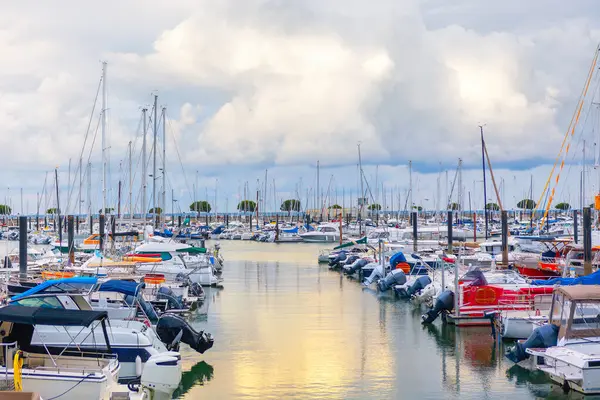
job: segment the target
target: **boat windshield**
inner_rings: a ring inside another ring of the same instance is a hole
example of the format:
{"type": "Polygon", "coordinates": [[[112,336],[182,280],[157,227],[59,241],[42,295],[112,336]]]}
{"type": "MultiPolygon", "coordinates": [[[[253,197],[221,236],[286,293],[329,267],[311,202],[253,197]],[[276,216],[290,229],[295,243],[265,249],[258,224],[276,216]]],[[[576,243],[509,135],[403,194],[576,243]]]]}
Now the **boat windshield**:
{"type": "Polygon", "coordinates": [[[600,303],[592,303],[576,302],[575,307],[571,329],[573,331],[579,330],[600,329],[600,303]]]}

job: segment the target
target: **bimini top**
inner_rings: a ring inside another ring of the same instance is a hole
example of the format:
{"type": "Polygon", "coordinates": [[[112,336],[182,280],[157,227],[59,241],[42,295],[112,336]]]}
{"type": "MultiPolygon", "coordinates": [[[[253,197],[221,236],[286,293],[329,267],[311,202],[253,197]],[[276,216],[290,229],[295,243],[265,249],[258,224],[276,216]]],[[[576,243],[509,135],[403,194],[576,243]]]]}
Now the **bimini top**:
{"type": "Polygon", "coordinates": [[[563,295],[568,299],[572,301],[579,301],[600,302],[600,285],[574,285],[572,286],[560,286],[555,289],[555,293],[559,293],[563,295]]]}
{"type": "Polygon", "coordinates": [[[72,277],[74,278],[69,278],[50,280],[44,282],[20,294],[16,295],[11,298],[11,301],[15,301],[32,295],[44,293],[67,293],[80,292],[85,289],[89,290],[93,286],[97,283],[97,277],[72,277]]]}
{"type": "Polygon", "coordinates": [[[98,289],[99,291],[110,292],[115,292],[136,297],[145,286],[145,283],[140,283],[132,281],[118,280],[110,280],[101,284],[98,289]]]}
{"type": "Polygon", "coordinates": [[[4,321],[21,324],[32,325],[69,326],[83,326],[88,327],[92,322],[106,319],[108,315],[106,311],[78,310],[71,310],[13,305],[8,305],[0,309],[0,321],[4,321]]]}

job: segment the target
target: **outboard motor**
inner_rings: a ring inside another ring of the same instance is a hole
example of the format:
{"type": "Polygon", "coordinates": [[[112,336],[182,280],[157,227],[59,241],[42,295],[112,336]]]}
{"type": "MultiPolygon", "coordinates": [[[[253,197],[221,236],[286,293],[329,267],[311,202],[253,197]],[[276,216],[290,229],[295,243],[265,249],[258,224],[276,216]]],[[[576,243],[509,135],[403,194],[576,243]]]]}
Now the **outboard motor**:
{"type": "Polygon", "coordinates": [[[329,262],[329,267],[332,268],[336,268],[340,262],[345,261],[347,257],[347,253],[345,251],[341,251],[338,255],[329,262]]]}
{"type": "Polygon", "coordinates": [[[546,348],[556,346],[558,337],[559,327],[553,324],[546,324],[535,329],[526,341],[522,343],[517,342],[515,346],[510,351],[505,354],[507,358],[515,363],[522,361],[530,357],[526,352],[526,348],[546,348]]]}
{"type": "Polygon", "coordinates": [[[214,342],[212,335],[203,331],[197,332],[181,317],[175,314],[167,313],[160,317],[156,327],[156,332],[161,341],[166,344],[167,348],[172,351],[178,351],[180,342],[185,343],[198,352],[202,354],[213,346],[214,342]]]}
{"type": "Polygon", "coordinates": [[[359,256],[355,254],[352,254],[348,256],[343,264],[344,264],[344,266],[353,264],[355,261],[359,259],[359,256]]]}
{"type": "Polygon", "coordinates": [[[168,309],[184,309],[182,296],[176,296],[170,287],[162,286],[158,289],[157,298],[159,300],[167,299],[168,309]]]}
{"type": "Polygon", "coordinates": [[[370,262],[366,259],[361,258],[357,260],[350,265],[344,267],[344,272],[349,275],[352,275],[358,272],[365,266],[370,262]]]}
{"type": "Polygon", "coordinates": [[[189,286],[189,291],[190,295],[195,297],[204,298],[205,294],[205,293],[202,287],[199,283],[195,282],[194,282],[189,286]]]}
{"type": "Polygon", "coordinates": [[[427,324],[431,323],[436,320],[440,313],[445,312],[450,313],[454,306],[454,293],[449,290],[445,290],[439,295],[433,308],[426,313],[422,315],[422,323],[427,324]]]}
{"type": "Polygon", "coordinates": [[[401,285],[406,283],[406,277],[405,273],[401,270],[397,269],[392,271],[388,273],[386,277],[378,282],[377,286],[380,291],[386,291],[394,285],[401,285]]]}
{"type": "Polygon", "coordinates": [[[148,302],[141,296],[139,296],[136,298],[130,295],[126,295],[124,298],[125,302],[130,306],[134,306],[134,303],[137,301],[140,307],[144,313],[151,323],[156,323],[159,318],[157,313],[153,306],[148,302]]]}
{"type": "Polygon", "coordinates": [[[431,279],[427,275],[419,276],[412,285],[406,288],[403,288],[399,290],[396,290],[396,294],[401,298],[410,298],[416,293],[424,288],[431,283],[431,279]]]}

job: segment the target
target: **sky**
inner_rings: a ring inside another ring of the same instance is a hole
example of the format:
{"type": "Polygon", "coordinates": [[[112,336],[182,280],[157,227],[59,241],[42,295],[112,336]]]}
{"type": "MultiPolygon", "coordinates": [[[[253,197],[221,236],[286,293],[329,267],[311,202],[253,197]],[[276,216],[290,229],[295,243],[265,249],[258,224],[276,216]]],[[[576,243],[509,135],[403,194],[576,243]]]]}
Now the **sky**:
{"type": "MultiPolygon", "coordinates": [[[[250,0],[107,1],[95,3],[67,0],[55,3],[24,0],[3,4],[0,16],[0,118],[3,167],[0,173],[0,194],[17,212],[32,213],[55,204],[52,186],[54,169],[58,167],[62,208],[71,214],[87,207],[88,196],[97,211],[102,199],[102,150],[99,127],[100,102],[94,107],[103,61],[107,61],[107,202],[113,207],[117,201],[118,181],[122,180],[122,208],[129,209],[128,146],[132,142],[132,198],[136,210],[152,205],[150,181],[146,206],[141,206],[141,109],[152,107],[153,95],[158,95],[159,112],[166,106],[167,208],[186,210],[193,199],[208,199],[220,211],[233,211],[247,186],[253,200],[258,186],[262,190],[267,169],[266,208],[278,207],[281,200],[296,196],[314,206],[317,160],[320,165],[320,186],[325,198],[348,204],[357,200],[359,142],[364,175],[376,201],[383,202],[385,190],[388,208],[404,207],[410,185],[408,163],[412,161],[412,202],[430,209],[445,205],[460,157],[463,166],[461,175],[463,208],[483,206],[480,129],[483,125],[488,151],[506,208],[511,208],[533,188],[533,198],[538,201],[559,151],[600,39],[600,10],[595,0],[545,0],[486,2],[475,0],[343,0],[316,1],[250,0]],[[92,164],[91,194],[87,195],[86,179],[79,199],[79,159],[92,164]]],[[[578,205],[584,140],[586,144],[586,204],[599,189],[598,152],[598,80],[595,74],[558,183],[554,200],[578,205]]],[[[158,163],[162,164],[162,126],[158,129],[158,163]]],[[[489,174],[487,200],[497,201],[489,174]]]]}

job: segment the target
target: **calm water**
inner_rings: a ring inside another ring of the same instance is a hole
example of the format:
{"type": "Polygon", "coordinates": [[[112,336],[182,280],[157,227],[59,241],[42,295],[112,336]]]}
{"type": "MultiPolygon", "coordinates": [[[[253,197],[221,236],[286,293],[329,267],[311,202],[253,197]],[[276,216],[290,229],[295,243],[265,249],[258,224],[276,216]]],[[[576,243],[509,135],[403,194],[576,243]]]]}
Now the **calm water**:
{"type": "Polygon", "coordinates": [[[489,329],[471,328],[457,330],[438,321],[432,326],[423,327],[420,322],[421,311],[406,303],[361,287],[359,283],[317,264],[316,258],[321,246],[298,244],[268,244],[235,241],[222,243],[226,263],[224,272],[225,288],[221,290],[211,289],[207,292],[207,314],[198,316],[193,322],[195,327],[209,331],[216,337],[215,346],[203,355],[184,351],[184,375],[181,388],[175,395],[184,399],[208,398],[215,399],[241,398],[256,399],[283,398],[312,399],[340,398],[431,399],[498,399],[565,398],[561,389],[550,384],[541,373],[531,374],[510,370],[490,336],[489,329]]]}

